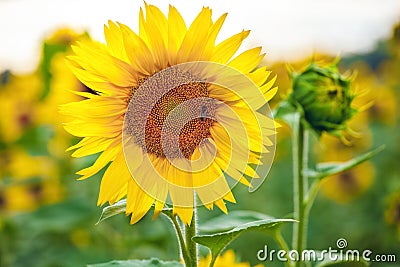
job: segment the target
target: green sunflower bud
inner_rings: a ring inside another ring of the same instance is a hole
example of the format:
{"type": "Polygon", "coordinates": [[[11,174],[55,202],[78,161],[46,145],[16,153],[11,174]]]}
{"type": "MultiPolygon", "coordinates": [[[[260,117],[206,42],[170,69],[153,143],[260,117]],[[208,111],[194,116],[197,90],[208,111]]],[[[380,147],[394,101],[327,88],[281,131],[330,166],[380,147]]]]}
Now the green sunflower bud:
{"type": "Polygon", "coordinates": [[[292,73],[293,90],[289,99],[296,106],[302,110],[304,114],[304,118],[308,125],[318,133],[325,131],[339,136],[341,131],[346,129],[346,122],[356,113],[356,109],[352,108],[351,104],[354,97],[350,87],[351,79],[340,74],[337,67],[337,63],[324,67],[317,66],[315,63],[311,63],[301,74],[292,73]]]}

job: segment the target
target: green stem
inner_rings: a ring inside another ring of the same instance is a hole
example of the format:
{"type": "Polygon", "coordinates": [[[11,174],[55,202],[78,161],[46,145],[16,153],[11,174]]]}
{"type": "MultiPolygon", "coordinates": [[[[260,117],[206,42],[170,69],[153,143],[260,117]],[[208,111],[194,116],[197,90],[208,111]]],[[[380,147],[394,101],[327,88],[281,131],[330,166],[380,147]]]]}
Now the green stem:
{"type": "Polygon", "coordinates": [[[285,256],[287,260],[286,262],[286,266],[288,267],[292,266],[292,261],[291,263],[290,259],[288,255],[289,251],[289,248],[285,240],[282,236],[281,232],[280,231],[276,231],[275,234],[275,238],[277,242],[281,249],[285,251],[285,256]]]}
{"type": "Polygon", "coordinates": [[[300,255],[299,259],[295,265],[299,267],[303,266],[301,257],[303,249],[306,247],[306,241],[308,218],[306,213],[305,198],[305,194],[308,190],[308,180],[303,171],[308,167],[308,135],[303,126],[300,119],[300,114],[296,113],[295,122],[293,130],[293,137],[292,141],[293,149],[293,174],[294,182],[293,180],[294,198],[294,218],[299,222],[294,224],[292,246],[300,255]]]}
{"type": "Polygon", "coordinates": [[[181,228],[177,220],[176,216],[171,213],[171,215],[170,216],[164,213],[163,214],[165,215],[170,219],[173,225],[177,235],[181,252],[186,267],[194,267],[194,265],[192,263],[191,258],[186,245],[185,242],[182,232],[181,228]]]}
{"type": "Polygon", "coordinates": [[[320,180],[316,180],[311,186],[306,197],[305,202],[305,213],[306,217],[308,217],[315,198],[319,190],[320,186],[321,185],[320,180]]]}
{"type": "Polygon", "coordinates": [[[217,258],[218,257],[212,257],[209,267],[214,267],[215,262],[217,258]]]}
{"type": "Polygon", "coordinates": [[[196,235],[197,227],[197,212],[196,203],[194,203],[193,214],[192,219],[190,225],[185,225],[185,230],[186,244],[188,251],[190,257],[192,261],[192,267],[197,267],[198,260],[197,253],[198,248],[197,244],[191,239],[196,235]]]}

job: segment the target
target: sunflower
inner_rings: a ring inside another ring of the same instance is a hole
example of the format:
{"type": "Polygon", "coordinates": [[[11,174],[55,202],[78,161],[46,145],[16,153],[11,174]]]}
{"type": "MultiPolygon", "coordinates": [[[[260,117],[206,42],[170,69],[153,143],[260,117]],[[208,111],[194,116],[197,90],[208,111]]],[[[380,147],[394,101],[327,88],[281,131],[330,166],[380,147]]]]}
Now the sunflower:
{"type": "Polygon", "coordinates": [[[242,31],[216,45],[216,39],[227,15],[226,13],[213,22],[211,9],[204,7],[188,28],[175,7],[170,6],[167,18],[156,6],[145,4],[145,13],[141,8],[139,14],[139,34],[135,33],[126,25],[109,21],[104,29],[106,45],[88,40],[73,46],[74,55],[68,57],[71,69],[80,81],[96,93],[76,92],[86,100],[66,104],[60,107],[61,113],[72,119],[63,124],[67,132],[84,139],[69,149],[76,149],[72,156],[81,157],[101,152],[99,157],[93,165],[78,172],[85,179],[97,173],[111,162],[104,174],[100,187],[98,205],[111,204],[127,196],[126,214],[131,216],[131,224],[136,223],[154,206],[156,217],[166,205],[171,204],[174,212],[186,225],[191,223],[197,197],[210,210],[215,205],[227,214],[226,201],[235,202],[231,189],[237,181],[251,187],[250,178],[265,177],[259,174],[263,169],[263,158],[273,150],[275,125],[269,114],[267,103],[275,94],[277,90],[273,85],[275,79],[268,80],[270,73],[265,67],[258,67],[264,56],[260,46],[235,55],[249,31],[242,31]]]}

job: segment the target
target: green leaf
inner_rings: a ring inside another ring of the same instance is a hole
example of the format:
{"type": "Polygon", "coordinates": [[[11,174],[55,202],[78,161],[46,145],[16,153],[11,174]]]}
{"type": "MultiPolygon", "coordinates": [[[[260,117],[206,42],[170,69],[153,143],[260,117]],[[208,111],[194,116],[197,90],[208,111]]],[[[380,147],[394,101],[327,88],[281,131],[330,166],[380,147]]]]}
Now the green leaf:
{"type": "Polygon", "coordinates": [[[21,228],[32,233],[39,233],[40,231],[44,231],[56,233],[62,233],[81,226],[83,222],[90,220],[95,213],[95,211],[86,199],[78,198],[70,199],[63,202],[50,205],[46,205],[41,207],[35,211],[30,213],[19,214],[15,218],[21,228]]]}
{"type": "Polygon", "coordinates": [[[102,213],[96,225],[105,220],[116,215],[123,213],[125,213],[126,209],[126,199],[124,199],[117,202],[112,205],[108,206],[104,208],[103,209],[102,213]]]}
{"type": "Polygon", "coordinates": [[[45,99],[50,91],[52,76],[51,66],[52,60],[56,54],[66,52],[68,46],[65,44],[53,44],[46,42],[44,42],[42,48],[42,58],[41,62],[39,66],[43,80],[44,84],[44,89],[40,98],[40,100],[41,100],[45,99]]]}
{"type": "Polygon", "coordinates": [[[262,220],[275,219],[268,215],[260,213],[254,211],[244,210],[238,210],[236,211],[232,211],[227,215],[223,215],[207,220],[206,222],[200,223],[199,228],[200,231],[209,233],[222,232],[231,230],[236,227],[236,226],[254,221],[262,220]]]}
{"type": "Polygon", "coordinates": [[[321,163],[317,165],[315,170],[311,169],[306,171],[306,175],[311,178],[320,179],[342,172],[346,171],[370,159],[382,151],[386,147],[383,145],[369,152],[363,154],[345,162],[339,162],[341,163],[333,162],[321,163]]]}
{"type": "Polygon", "coordinates": [[[41,155],[48,155],[48,143],[50,139],[54,136],[54,129],[47,125],[41,125],[36,127],[32,127],[26,130],[22,136],[16,143],[24,148],[29,154],[34,156],[41,155]]]}
{"type": "Polygon", "coordinates": [[[162,261],[158,259],[153,258],[149,260],[133,260],[119,261],[115,260],[110,262],[98,264],[95,264],[87,265],[87,267],[184,267],[184,265],[178,262],[174,261],[162,261]]]}
{"type": "Polygon", "coordinates": [[[267,219],[265,220],[261,220],[255,221],[240,225],[231,230],[224,232],[214,234],[206,235],[199,235],[192,238],[196,243],[203,245],[209,248],[211,252],[213,262],[223,249],[230,243],[240,235],[244,233],[249,231],[256,230],[262,231],[269,234],[274,234],[279,228],[282,224],[290,222],[296,222],[292,219],[267,219]]]}

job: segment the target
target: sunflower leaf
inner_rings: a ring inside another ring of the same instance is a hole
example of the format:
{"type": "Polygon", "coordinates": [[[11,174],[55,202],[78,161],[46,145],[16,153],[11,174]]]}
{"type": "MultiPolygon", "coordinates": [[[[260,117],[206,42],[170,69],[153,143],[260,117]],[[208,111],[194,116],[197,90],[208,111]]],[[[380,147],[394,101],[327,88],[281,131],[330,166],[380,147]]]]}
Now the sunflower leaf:
{"type": "Polygon", "coordinates": [[[258,230],[268,234],[275,234],[282,224],[296,221],[292,219],[264,219],[243,224],[236,227],[231,230],[214,234],[193,236],[195,237],[191,238],[197,243],[207,247],[210,249],[212,257],[212,261],[216,259],[220,253],[226,246],[243,233],[254,230],[258,230]]]}
{"type": "Polygon", "coordinates": [[[120,261],[116,260],[105,263],[87,265],[87,267],[140,267],[183,267],[183,264],[180,263],[175,261],[162,261],[158,259],[154,258],[147,260],[132,260],[120,261]]]}
{"type": "Polygon", "coordinates": [[[236,226],[254,221],[262,220],[275,219],[268,215],[248,210],[235,210],[237,211],[232,211],[227,215],[223,215],[212,218],[206,221],[199,224],[199,228],[200,232],[211,233],[222,232],[231,230],[235,228],[236,226]]]}
{"type": "Polygon", "coordinates": [[[319,179],[346,171],[370,159],[382,151],[385,147],[383,144],[382,146],[361,155],[345,162],[330,162],[317,164],[316,169],[311,169],[307,170],[305,174],[310,178],[319,179]]]}
{"type": "Polygon", "coordinates": [[[108,206],[104,208],[97,223],[95,224],[97,225],[101,222],[109,218],[119,214],[121,213],[125,213],[126,209],[126,199],[124,199],[117,202],[112,205],[108,206]]]}

